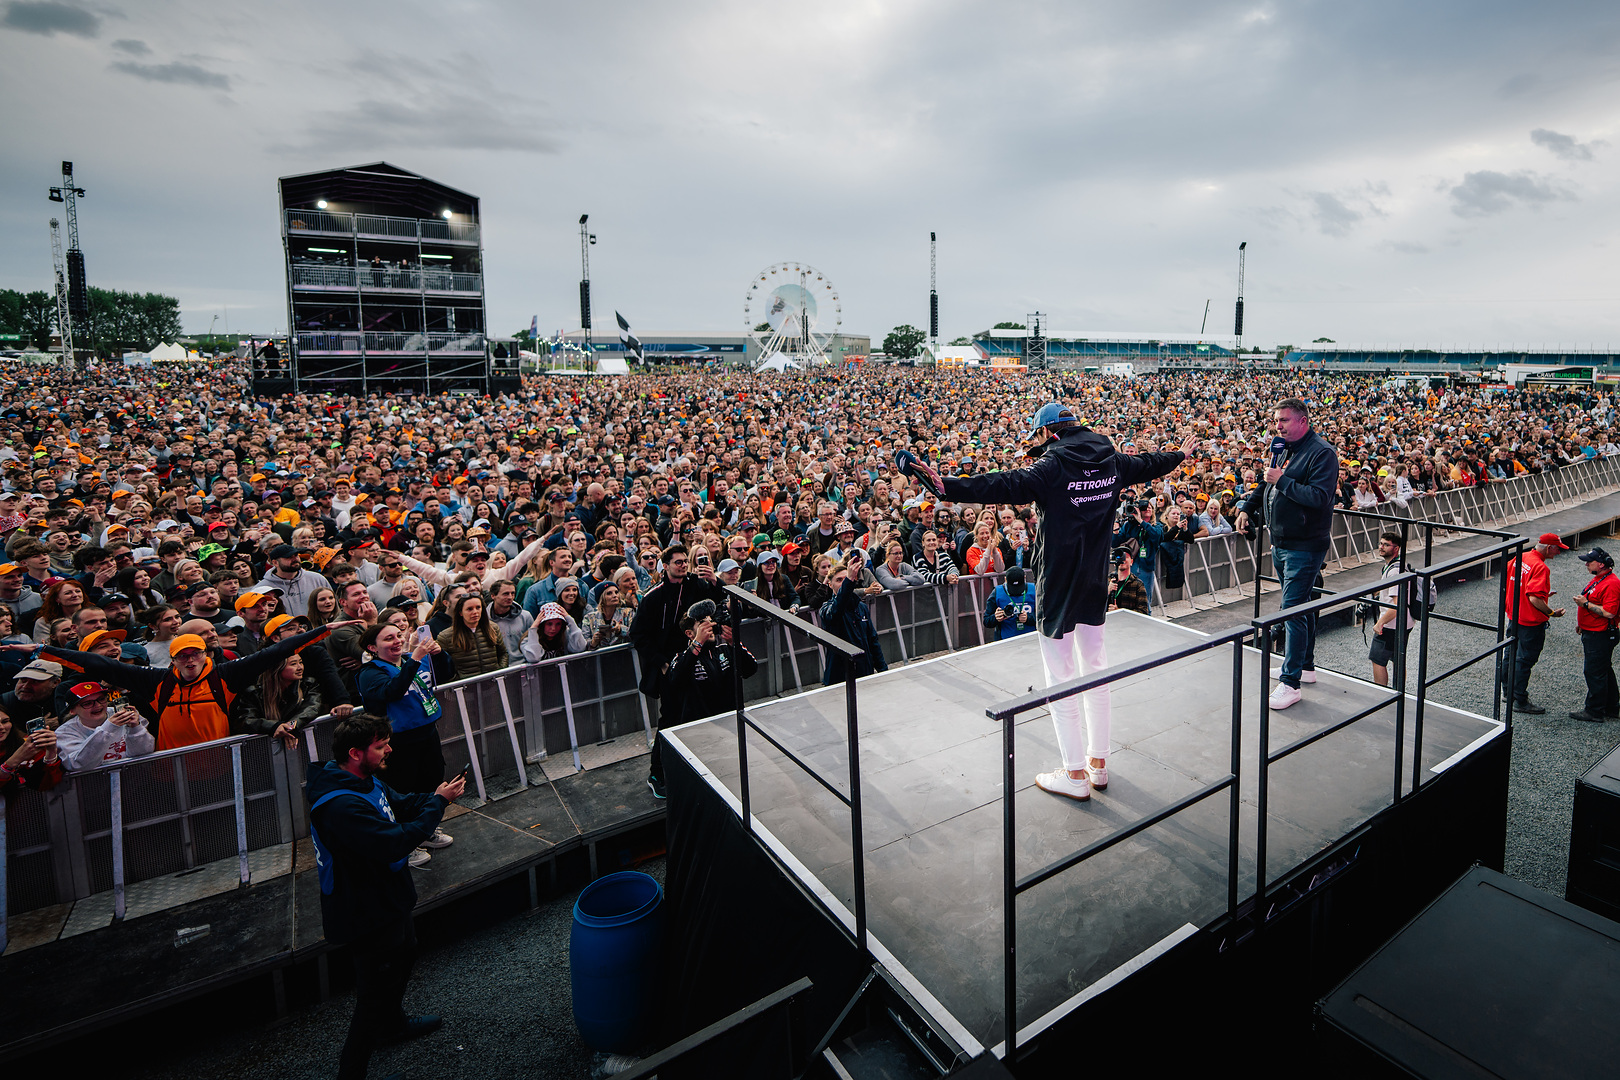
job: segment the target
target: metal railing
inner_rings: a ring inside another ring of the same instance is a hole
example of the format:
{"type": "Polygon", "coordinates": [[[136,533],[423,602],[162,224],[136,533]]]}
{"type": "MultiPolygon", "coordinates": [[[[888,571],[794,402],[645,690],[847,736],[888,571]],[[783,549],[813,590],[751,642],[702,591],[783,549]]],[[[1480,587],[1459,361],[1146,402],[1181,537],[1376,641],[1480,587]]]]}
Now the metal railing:
{"type": "Polygon", "coordinates": [[[746,713],[740,664],[732,663],[736,708],[735,717],[738,749],[740,814],[744,829],[753,834],[749,780],[747,731],[752,730],[850,810],[851,859],[854,890],[855,944],[868,956],[865,875],[865,855],[863,837],[855,659],[864,655],[864,650],[759,598],[754,593],[728,584],[725,592],[731,597],[730,622],[734,642],[740,640],[742,610],[751,610],[816,640],[822,646],[845,656],[845,700],[848,765],[848,795],[753,721],[746,713]]]}
{"type": "Polygon", "coordinates": [[[290,209],[284,212],[287,232],[303,232],[334,235],[374,237],[397,240],[414,240],[445,242],[477,242],[480,236],[480,226],[476,223],[441,219],[418,219],[381,215],[341,213],[321,210],[290,209]]]}
{"type": "Polygon", "coordinates": [[[348,267],[326,265],[298,264],[291,265],[291,279],[294,288],[320,288],[353,289],[357,287],[356,271],[352,266],[348,267]]]}
{"type": "Polygon", "coordinates": [[[480,333],[457,334],[442,332],[393,332],[330,331],[317,333],[300,333],[296,336],[300,354],[329,353],[339,354],[390,353],[422,354],[431,353],[469,353],[480,354],[485,351],[485,336],[480,333]]]}

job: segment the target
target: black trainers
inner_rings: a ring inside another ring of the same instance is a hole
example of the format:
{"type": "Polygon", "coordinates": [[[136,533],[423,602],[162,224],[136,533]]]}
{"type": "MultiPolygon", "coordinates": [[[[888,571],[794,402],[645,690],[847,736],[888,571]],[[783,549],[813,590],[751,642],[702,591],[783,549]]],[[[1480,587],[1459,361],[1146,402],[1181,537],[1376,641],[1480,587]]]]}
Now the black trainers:
{"type": "Polygon", "coordinates": [[[1570,718],[1579,721],[1595,723],[1603,723],[1603,717],[1598,715],[1594,715],[1584,710],[1570,712],[1570,718]]]}
{"type": "Polygon", "coordinates": [[[442,1027],[442,1020],[438,1015],[429,1015],[407,1017],[403,1025],[384,1037],[383,1043],[397,1043],[424,1036],[436,1031],[442,1027]]]}
{"type": "Polygon", "coordinates": [[[656,799],[663,800],[667,799],[667,794],[664,782],[660,778],[649,776],[647,780],[647,784],[651,792],[656,799]]]}
{"type": "Polygon", "coordinates": [[[1513,709],[1517,712],[1532,715],[1539,715],[1547,713],[1547,709],[1526,699],[1524,700],[1515,701],[1513,709]]]}

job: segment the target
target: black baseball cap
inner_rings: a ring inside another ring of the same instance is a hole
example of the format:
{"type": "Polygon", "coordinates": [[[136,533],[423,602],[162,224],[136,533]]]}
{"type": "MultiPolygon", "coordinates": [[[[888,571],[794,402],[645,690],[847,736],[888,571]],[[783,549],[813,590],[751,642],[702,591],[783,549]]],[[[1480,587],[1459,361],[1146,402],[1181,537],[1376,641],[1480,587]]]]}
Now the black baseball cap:
{"type": "Polygon", "coordinates": [[[1614,559],[1602,547],[1595,547],[1577,557],[1582,563],[1596,561],[1610,567],[1614,566],[1614,559]]]}
{"type": "Polygon", "coordinates": [[[273,559],[298,558],[299,553],[298,549],[291,544],[283,543],[272,548],[268,553],[268,558],[273,559]]]}

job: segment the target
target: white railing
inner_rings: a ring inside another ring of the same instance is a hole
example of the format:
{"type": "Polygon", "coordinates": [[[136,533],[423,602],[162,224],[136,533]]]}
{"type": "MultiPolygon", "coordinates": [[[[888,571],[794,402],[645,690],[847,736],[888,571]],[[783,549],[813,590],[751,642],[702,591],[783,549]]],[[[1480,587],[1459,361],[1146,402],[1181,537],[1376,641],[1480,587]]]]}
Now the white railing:
{"type": "Polygon", "coordinates": [[[292,209],[285,211],[286,231],[445,242],[477,242],[480,236],[480,226],[474,222],[447,221],[441,218],[419,219],[382,215],[341,213],[319,210],[292,209]]]}
{"type": "Polygon", "coordinates": [[[459,334],[443,332],[379,332],[334,331],[318,333],[299,333],[298,347],[300,354],[330,354],[393,353],[415,354],[434,353],[481,354],[485,348],[485,335],[478,333],[459,334]]]}

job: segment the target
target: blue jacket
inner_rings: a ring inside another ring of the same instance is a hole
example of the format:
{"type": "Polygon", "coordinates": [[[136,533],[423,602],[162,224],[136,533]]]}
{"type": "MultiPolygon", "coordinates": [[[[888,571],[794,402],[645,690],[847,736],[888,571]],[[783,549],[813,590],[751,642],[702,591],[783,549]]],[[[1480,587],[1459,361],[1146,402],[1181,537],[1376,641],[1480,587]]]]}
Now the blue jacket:
{"type": "Polygon", "coordinates": [[[386,715],[394,731],[403,731],[435,723],[444,711],[434,692],[434,679],[431,667],[424,668],[413,658],[408,655],[402,657],[402,664],[397,667],[375,658],[361,667],[355,679],[364,708],[373,714],[386,715]]]}
{"type": "Polygon", "coordinates": [[[1026,583],[1022,594],[1016,597],[1009,594],[1004,583],[998,585],[987,598],[986,605],[983,615],[983,626],[997,631],[997,640],[1006,640],[1036,630],[1034,607],[1034,590],[1026,583]],[[994,618],[997,607],[1007,610],[1007,617],[999,622],[994,618]],[[1020,625],[1016,616],[1021,611],[1027,614],[1027,620],[1020,625]]]}
{"type": "Polygon", "coordinates": [[[355,941],[391,940],[409,918],[417,898],[407,861],[411,852],[434,833],[449,803],[437,794],[399,794],[374,776],[368,780],[355,777],[333,760],[308,765],[305,793],[310,805],[311,834],[316,848],[325,936],[331,944],[355,941]]]}
{"type": "MultiPolygon", "coordinates": [[[[856,677],[886,670],[887,666],[878,637],[862,598],[857,594],[855,579],[847,578],[838,591],[821,606],[819,615],[823,629],[864,650],[864,655],[854,661],[856,677]]],[[[824,686],[844,681],[846,677],[846,657],[835,649],[827,649],[823,678],[824,686]]]]}

